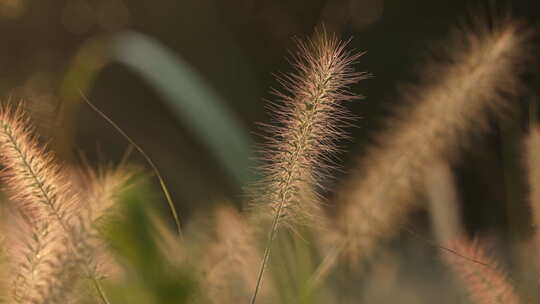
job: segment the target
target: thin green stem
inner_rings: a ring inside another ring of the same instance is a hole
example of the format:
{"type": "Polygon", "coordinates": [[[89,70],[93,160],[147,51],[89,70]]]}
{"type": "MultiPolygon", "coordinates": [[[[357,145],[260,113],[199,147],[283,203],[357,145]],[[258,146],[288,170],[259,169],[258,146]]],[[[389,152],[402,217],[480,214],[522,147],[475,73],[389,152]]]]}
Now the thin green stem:
{"type": "Polygon", "coordinates": [[[134,142],[117,124],[88,100],[81,90],[80,94],[83,100],[97,113],[104,119],[126,139],[145,159],[155,173],[159,181],[162,190],[165,196],[170,209],[173,216],[178,234],[180,239],[183,240],[183,235],[182,231],[179,217],[173,201],[171,196],[166,185],[163,177],[155,164],[152,160],[139,145],[134,142]]]}
{"type": "Polygon", "coordinates": [[[110,304],[102,287],[99,282],[96,278],[92,276],[92,281],[94,286],[97,291],[100,298],[102,302],[106,304],[110,304]]]}
{"type": "Polygon", "coordinates": [[[265,269],[270,255],[271,245],[276,233],[279,220],[284,206],[284,202],[282,201],[279,206],[275,216],[274,216],[270,232],[265,249],[263,258],[258,275],[256,286],[250,302],[251,304],[255,304],[259,289],[262,284],[262,280],[265,269]]]}

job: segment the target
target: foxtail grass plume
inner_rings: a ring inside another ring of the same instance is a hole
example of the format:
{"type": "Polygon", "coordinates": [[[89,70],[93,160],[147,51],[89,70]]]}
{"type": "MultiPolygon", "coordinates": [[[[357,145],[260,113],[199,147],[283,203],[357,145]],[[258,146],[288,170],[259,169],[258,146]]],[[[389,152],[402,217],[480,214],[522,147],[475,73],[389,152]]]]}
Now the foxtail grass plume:
{"type": "MultiPolygon", "coordinates": [[[[22,107],[12,108],[5,106],[0,111],[0,161],[5,167],[2,175],[10,201],[16,204],[13,209],[19,210],[23,219],[18,221],[23,233],[18,241],[23,244],[12,243],[14,248],[23,248],[17,253],[21,262],[17,263],[21,269],[14,279],[13,301],[23,303],[49,303],[64,297],[56,293],[59,289],[69,289],[67,279],[76,273],[75,269],[67,266],[74,265],[74,257],[68,254],[68,249],[65,244],[67,239],[71,239],[70,234],[72,230],[71,222],[77,202],[76,197],[69,185],[63,178],[60,167],[56,166],[53,160],[53,156],[42,149],[37,139],[33,136],[31,125],[23,113],[22,107]]],[[[12,255],[15,261],[18,256],[12,255]]],[[[65,290],[64,295],[69,293],[65,290]]]]}
{"type": "Polygon", "coordinates": [[[280,225],[293,225],[297,223],[306,223],[319,207],[314,193],[320,185],[321,180],[331,166],[330,160],[336,150],[336,141],[344,136],[341,128],[350,116],[343,106],[343,102],[359,98],[347,90],[348,86],[366,77],[366,73],[358,73],[353,70],[352,65],[362,54],[350,54],[346,49],[347,43],[340,42],[336,37],[321,30],[316,34],[314,39],[304,42],[298,42],[298,51],[294,53],[293,64],[296,69],[294,73],[277,77],[283,88],[283,92],[273,90],[280,102],[273,103],[270,107],[275,125],[262,125],[270,134],[262,151],[265,164],[261,169],[264,177],[260,185],[263,196],[258,196],[254,199],[258,205],[272,207],[266,214],[279,214],[280,225]]]}
{"type": "Polygon", "coordinates": [[[505,272],[501,270],[496,261],[485,252],[484,246],[477,240],[470,241],[463,238],[458,238],[451,247],[451,249],[463,255],[457,255],[451,252],[443,252],[443,256],[444,260],[454,275],[465,289],[473,304],[516,304],[521,303],[516,293],[514,288],[505,272]]]}
{"type": "Polygon", "coordinates": [[[385,130],[377,136],[377,144],[370,148],[362,159],[360,165],[338,191],[338,215],[335,220],[336,226],[335,234],[330,237],[330,244],[345,244],[344,255],[352,264],[357,264],[364,258],[370,256],[379,241],[393,236],[404,222],[408,214],[419,206],[415,199],[416,189],[421,188],[424,169],[434,162],[454,160],[460,156],[459,148],[469,141],[473,133],[486,129],[490,114],[502,114],[520,93],[521,86],[519,77],[528,59],[528,41],[530,34],[528,29],[506,18],[488,27],[480,22],[453,32],[450,40],[445,44],[441,44],[432,52],[438,54],[427,60],[423,67],[419,83],[406,86],[402,93],[403,105],[388,119],[385,130]]]}
{"type": "Polygon", "coordinates": [[[65,265],[67,249],[62,232],[57,226],[49,225],[47,221],[33,220],[14,210],[6,218],[2,228],[7,232],[5,243],[8,270],[11,283],[7,283],[11,290],[8,295],[7,303],[45,303],[45,299],[49,297],[53,289],[64,284],[65,277],[59,276],[58,270],[65,265]]]}
{"type": "Polygon", "coordinates": [[[67,231],[78,204],[78,200],[70,184],[63,174],[61,168],[57,165],[52,154],[44,150],[42,145],[34,135],[32,125],[24,113],[21,105],[14,109],[9,106],[4,106],[0,111],[0,160],[6,169],[1,175],[7,186],[11,201],[19,203],[18,207],[30,218],[35,220],[51,217],[67,231]]]}
{"type": "Polygon", "coordinates": [[[312,40],[298,43],[298,50],[294,55],[293,62],[296,72],[278,77],[284,92],[274,91],[275,95],[280,99],[280,103],[274,103],[271,108],[275,125],[264,125],[270,134],[268,141],[263,150],[265,165],[261,169],[263,177],[260,188],[263,194],[255,196],[255,200],[262,209],[259,214],[268,215],[273,218],[269,236],[255,290],[251,303],[255,302],[269,254],[272,241],[279,226],[286,226],[292,228],[299,223],[306,224],[319,213],[317,190],[321,186],[320,182],[331,166],[332,155],[336,150],[336,140],[343,137],[342,127],[349,116],[342,103],[359,97],[347,91],[349,86],[366,77],[365,73],[355,72],[351,65],[363,54],[351,54],[346,49],[347,43],[341,42],[334,36],[321,29],[312,40]]]}
{"type": "MultiPolygon", "coordinates": [[[[56,262],[54,269],[50,276],[39,280],[44,284],[40,288],[39,297],[32,303],[57,303],[66,296],[83,273],[93,281],[95,287],[101,296],[102,302],[107,303],[98,281],[97,275],[91,268],[94,251],[89,239],[88,221],[81,210],[82,206],[80,199],[66,175],[65,171],[56,161],[52,153],[46,151],[33,132],[32,125],[24,113],[22,106],[15,107],[5,106],[0,109],[0,162],[6,167],[1,175],[6,185],[10,200],[15,204],[14,208],[20,210],[30,224],[30,234],[26,236],[27,246],[43,246],[48,240],[44,237],[53,235],[64,243],[68,250],[48,253],[56,262]]],[[[35,261],[46,259],[40,253],[36,253],[34,249],[30,249],[30,254],[40,258],[35,261]]]]}

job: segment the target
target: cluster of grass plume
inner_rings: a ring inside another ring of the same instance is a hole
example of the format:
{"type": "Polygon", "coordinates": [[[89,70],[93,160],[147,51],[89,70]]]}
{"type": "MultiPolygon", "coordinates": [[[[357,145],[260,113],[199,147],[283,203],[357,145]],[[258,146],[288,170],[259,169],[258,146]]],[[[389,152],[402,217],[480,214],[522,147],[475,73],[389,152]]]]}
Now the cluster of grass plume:
{"type": "MultiPolygon", "coordinates": [[[[14,259],[15,270],[12,297],[15,303],[65,303],[78,280],[83,278],[90,280],[104,303],[108,303],[100,284],[100,276],[96,262],[94,221],[100,218],[100,210],[90,204],[106,204],[105,201],[84,200],[68,177],[68,169],[59,164],[52,153],[47,151],[34,132],[22,106],[11,106],[7,105],[0,110],[0,123],[1,161],[5,168],[2,174],[13,212],[13,219],[18,223],[17,227],[21,230],[20,237],[5,245],[14,249],[9,255],[14,259]]],[[[87,185],[88,194],[97,188],[87,185]]],[[[92,178],[98,184],[99,178],[92,178]]],[[[102,192],[103,196],[111,195],[102,192]]]]}
{"type": "MultiPolygon", "coordinates": [[[[135,173],[124,166],[99,168],[63,166],[38,138],[22,106],[5,106],[0,109],[0,162],[5,169],[0,173],[8,199],[2,215],[3,232],[2,245],[8,271],[2,278],[7,303],[151,303],[313,303],[346,303],[354,301],[350,294],[341,294],[347,285],[361,284],[349,278],[366,273],[356,267],[374,253],[380,240],[393,237],[413,210],[422,207],[417,194],[425,189],[430,202],[434,229],[439,242],[434,248],[442,250],[441,264],[461,283],[473,303],[521,303],[515,284],[480,243],[468,239],[460,219],[456,186],[453,182],[451,164],[460,157],[462,147],[476,134],[486,129],[492,116],[500,118],[524,89],[520,77],[529,60],[529,29],[509,19],[501,19],[486,25],[479,21],[454,31],[450,40],[434,49],[438,56],[426,60],[419,82],[408,86],[401,91],[402,104],[386,121],[385,129],[377,135],[377,143],[364,154],[359,166],[337,189],[335,210],[326,213],[323,207],[322,184],[336,166],[337,141],[345,137],[344,128],[353,122],[344,102],[359,98],[349,87],[368,76],[352,67],[362,54],[354,52],[333,34],[319,29],[311,39],[298,42],[292,61],[294,72],[279,76],[282,89],[274,91],[277,101],[269,105],[274,122],[263,126],[268,134],[262,149],[261,179],[250,191],[252,207],[243,212],[224,205],[200,214],[204,222],[181,238],[174,236],[173,229],[150,208],[147,183],[129,187],[135,173]],[[340,257],[346,258],[343,267],[335,267],[340,257]]],[[[533,127],[526,146],[533,223],[540,226],[539,169],[536,157],[540,147],[540,131],[533,127]]],[[[382,259],[387,267],[374,268],[374,277],[365,277],[365,286],[380,286],[386,277],[392,277],[392,286],[398,286],[399,261],[391,253],[382,259]]],[[[420,301],[421,296],[407,289],[411,301],[420,301]]],[[[539,234],[536,229],[532,238],[538,243],[539,234]]],[[[174,218],[179,232],[179,220],[174,212],[174,218]]],[[[156,171],[162,187],[164,181],[156,171]]]]}

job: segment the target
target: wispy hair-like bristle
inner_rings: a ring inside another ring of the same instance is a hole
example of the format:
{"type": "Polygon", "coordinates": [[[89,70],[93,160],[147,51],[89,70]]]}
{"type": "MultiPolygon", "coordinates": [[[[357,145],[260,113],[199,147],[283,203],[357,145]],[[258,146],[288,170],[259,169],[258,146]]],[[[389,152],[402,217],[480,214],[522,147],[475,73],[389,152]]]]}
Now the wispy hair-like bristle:
{"type": "MultiPolygon", "coordinates": [[[[34,303],[57,303],[59,299],[63,299],[81,276],[89,277],[100,292],[102,299],[106,303],[96,274],[91,267],[94,256],[94,249],[90,240],[89,222],[86,215],[82,210],[81,200],[67,176],[64,168],[60,166],[51,152],[46,151],[45,147],[34,134],[32,126],[25,114],[22,106],[13,107],[8,105],[0,108],[0,161],[5,167],[1,175],[5,183],[7,192],[12,203],[27,218],[30,225],[29,233],[23,239],[30,247],[34,243],[38,246],[44,246],[49,240],[43,238],[53,230],[55,238],[59,238],[65,245],[66,250],[55,250],[47,255],[58,260],[54,271],[47,273],[51,276],[43,279],[44,284],[39,289],[40,298],[34,303]]],[[[29,255],[42,256],[31,249],[29,255]]],[[[38,262],[43,259],[39,257],[38,262]]]]}
{"type": "Polygon", "coordinates": [[[293,62],[296,72],[279,77],[284,92],[274,91],[282,103],[272,104],[273,118],[277,124],[265,126],[270,133],[263,151],[263,160],[267,162],[261,169],[263,178],[254,200],[263,210],[255,213],[272,218],[269,235],[251,304],[255,303],[269,255],[271,244],[279,227],[284,226],[294,229],[295,225],[309,223],[320,214],[320,201],[317,194],[318,188],[322,187],[321,181],[332,165],[333,154],[337,148],[336,141],[344,136],[342,128],[349,117],[342,103],[349,100],[357,99],[357,96],[348,91],[349,86],[368,76],[364,73],[355,72],[351,65],[363,54],[359,53],[351,54],[346,49],[347,43],[340,42],[337,38],[323,30],[319,30],[313,39],[298,43],[298,50],[295,54],[293,62]]]}
{"type": "MultiPolygon", "coordinates": [[[[18,221],[21,232],[18,246],[13,242],[14,248],[22,248],[17,254],[21,255],[18,263],[20,270],[14,279],[13,300],[20,303],[49,303],[50,298],[57,299],[61,296],[55,293],[62,286],[68,286],[65,281],[67,276],[76,276],[77,271],[67,265],[76,265],[75,257],[67,253],[69,250],[66,244],[70,244],[73,218],[78,200],[62,173],[61,168],[55,164],[53,155],[45,151],[41,142],[35,137],[30,123],[24,114],[22,106],[15,107],[5,106],[0,109],[0,161],[5,166],[2,175],[11,202],[15,203],[14,209],[19,211],[23,220],[18,221]]],[[[64,294],[69,294],[66,289],[64,294]]]]}
{"type": "Polygon", "coordinates": [[[7,219],[8,223],[2,228],[9,232],[5,244],[10,267],[11,287],[10,297],[14,303],[43,303],[48,293],[52,286],[62,284],[63,278],[56,275],[57,269],[63,267],[66,261],[66,256],[67,248],[61,232],[58,227],[41,220],[33,221],[17,211],[12,211],[7,219]]]}
{"type": "Polygon", "coordinates": [[[15,107],[5,106],[0,110],[0,138],[1,150],[0,159],[6,168],[3,172],[2,176],[5,182],[12,201],[18,203],[20,208],[27,216],[35,219],[51,217],[57,220],[60,225],[65,225],[66,230],[75,212],[78,200],[75,193],[61,171],[61,167],[57,165],[52,154],[44,149],[44,145],[35,137],[31,124],[25,114],[22,106],[15,107]]]}
{"type": "Polygon", "coordinates": [[[343,105],[345,101],[359,98],[347,90],[349,86],[366,77],[366,73],[358,73],[353,70],[352,65],[362,54],[350,54],[346,49],[347,43],[341,42],[334,36],[321,29],[312,40],[298,42],[298,50],[293,56],[294,73],[278,76],[283,91],[273,90],[280,102],[273,103],[270,107],[275,125],[262,125],[270,133],[262,150],[264,165],[261,169],[263,178],[254,199],[257,206],[270,206],[270,211],[261,213],[272,215],[279,213],[280,225],[291,225],[308,222],[319,207],[316,192],[332,164],[333,153],[337,150],[336,141],[344,137],[342,127],[350,117],[343,105]]]}

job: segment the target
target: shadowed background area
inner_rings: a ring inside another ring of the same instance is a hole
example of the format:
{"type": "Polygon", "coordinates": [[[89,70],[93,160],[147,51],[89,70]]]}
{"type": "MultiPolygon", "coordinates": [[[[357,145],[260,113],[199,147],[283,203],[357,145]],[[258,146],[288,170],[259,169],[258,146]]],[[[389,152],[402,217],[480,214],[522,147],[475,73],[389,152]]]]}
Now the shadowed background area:
{"type": "MultiPolygon", "coordinates": [[[[0,55],[0,91],[4,99],[24,99],[38,123],[39,132],[51,142],[51,147],[66,161],[77,161],[81,150],[91,162],[119,161],[129,149],[127,141],[84,103],[81,94],[85,95],[124,130],[154,161],[162,172],[183,218],[225,198],[241,203],[242,187],[254,177],[251,171],[254,144],[262,141],[256,122],[268,122],[264,99],[272,99],[270,88],[279,86],[271,73],[288,72],[287,52],[294,49],[294,38],[309,37],[320,24],[346,38],[352,37],[350,48],[368,51],[356,65],[357,69],[371,73],[375,77],[359,84],[354,91],[367,97],[347,106],[358,117],[357,128],[349,128],[352,140],[342,143],[345,151],[340,156],[343,172],[336,172],[336,179],[328,181],[329,198],[336,182],[340,181],[381,125],[379,121],[392,106],[400,102],[397,89],[400,83],[415,82],[415,68],[434,44],[445,37],[451,27],[478,11],[487,12],[509,11],[531,24],[537,24],[539,4],[535,1],[517,1],[495,4],[484,1],[447,0],[386,1],[382,0],[238,1],[187,0],[181,1],[97,0],[47,1],[1,0],[0,5],[0,33],[3,39],[0,55]]],[[[531,92],[504,123],[494,121],[492,131],[474,141],[456,167],[467,228],[472,231],[501,229],[522,237],[528,231],[522,176],[519,146],[530,115],[529,105],[536,96],[531,92]]],[[[129,158],[142,165],[146,164],[140,155],[133,152],[129,158]]],[[[523,80],[533,85],[538,81],[531,77],[523,80]]]]}

